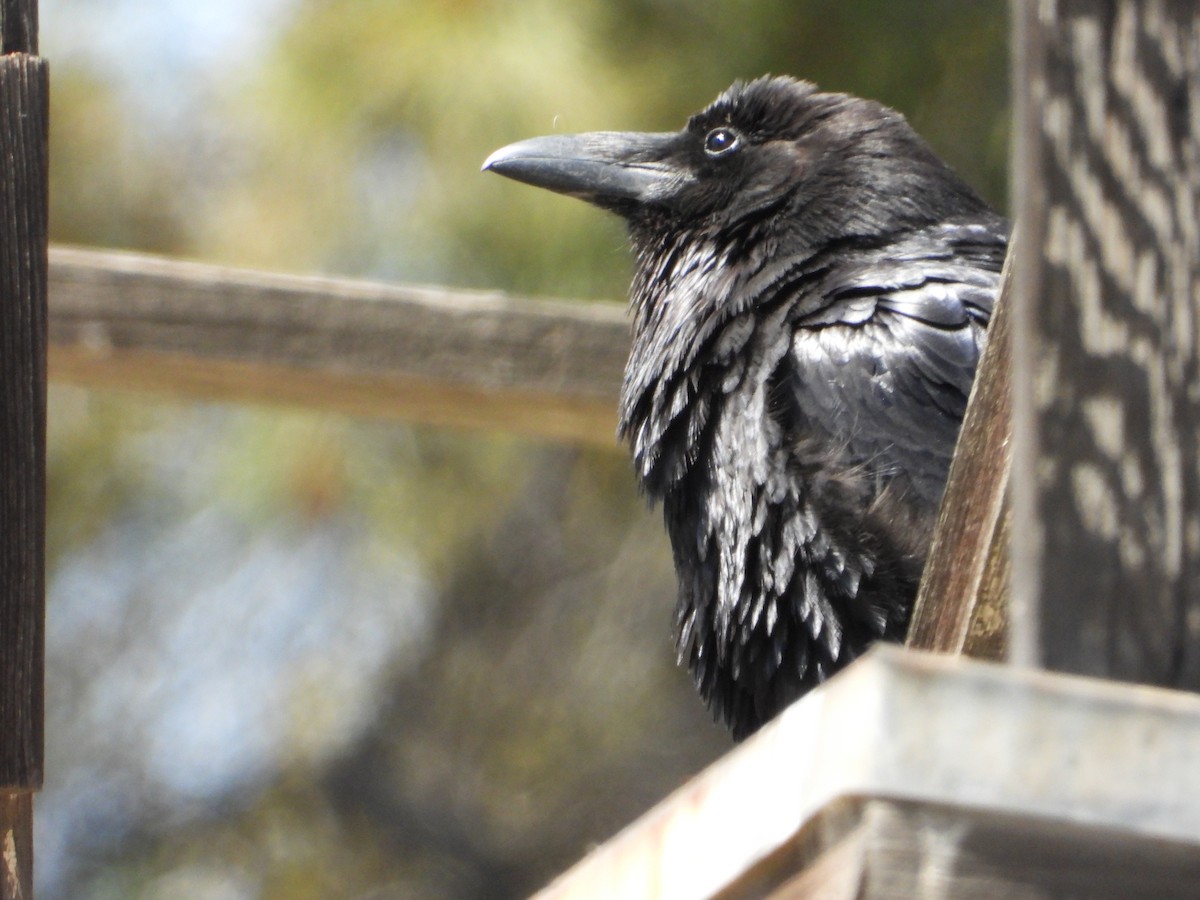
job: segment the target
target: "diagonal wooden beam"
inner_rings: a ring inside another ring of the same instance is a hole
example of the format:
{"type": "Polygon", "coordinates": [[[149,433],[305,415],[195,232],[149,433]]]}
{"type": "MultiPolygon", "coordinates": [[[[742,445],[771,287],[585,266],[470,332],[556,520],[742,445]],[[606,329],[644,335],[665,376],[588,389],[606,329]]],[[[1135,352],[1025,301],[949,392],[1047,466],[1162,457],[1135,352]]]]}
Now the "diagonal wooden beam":
{"type": "Polygon", "coordinates": [[[951,468],[935,534],[906,641],[911,648],[998,660],[1004,658],[1007,644],[1010,555],[1009,550],[1009,523],[1011,515],[1007,491],[1012,461],[1012,351],[1010,295],[1012,254],[1002,275],[1000,295],[951,468]]]}

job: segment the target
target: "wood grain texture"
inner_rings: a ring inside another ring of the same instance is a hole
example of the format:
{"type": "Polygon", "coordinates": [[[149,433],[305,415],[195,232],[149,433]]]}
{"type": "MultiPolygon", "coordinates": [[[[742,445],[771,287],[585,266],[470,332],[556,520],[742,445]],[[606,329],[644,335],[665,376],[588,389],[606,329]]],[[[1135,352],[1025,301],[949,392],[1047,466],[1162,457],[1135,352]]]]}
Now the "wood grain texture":
{"type": "Polygon", "coordinates": [[[45,510],[47,149],[48,72],[43,61],[21,54],[0,55],[0,790],[40,788],[43,768],[44,557],[45,510]]]}
{"type": "Polygon", "coordinates": [[[1014,195],[1018,223],[1016,302],[1016,460],[1014,464],[1014,593],[1030,605],[1030,654],[1049,667],[1122,679],[1200,689],[1200,4],[1190,0],[1023,0],[1016,3],[1017,107],[1014,195]]]}
{"type": "Polygon", "coordinates": [[[1011,257],[1002,274],[1000,295],[951,466],[945,494],[907,638],[909,647],[943,653],[965,653],[987,659],[1003,659],[1007,641],[1008,568],[1009,564],[1007,487],[1011,468],[1011,374],[1012,358],[1009,292],[1011,257]]]}
{"type": "Polygon", "coordinates": [[[138,255],[55,248],[50,253],[50,371],[53,380],[247,402],[279,402],[360,414],[392,416],[430,424],[505,429],[616,448],[616,404],[630,337],[623,305],[522,299],[503,294],[394,286],[339,279],[275,275],[138,255]]]}

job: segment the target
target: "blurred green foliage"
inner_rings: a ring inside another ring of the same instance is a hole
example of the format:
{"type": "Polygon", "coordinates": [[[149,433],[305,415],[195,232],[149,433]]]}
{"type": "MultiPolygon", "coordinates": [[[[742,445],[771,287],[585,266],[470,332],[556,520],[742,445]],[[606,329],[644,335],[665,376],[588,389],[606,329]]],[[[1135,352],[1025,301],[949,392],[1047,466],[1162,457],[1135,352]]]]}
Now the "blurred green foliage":
{"type": "MultiPolygon", "coordinates": [[[[398,650],[387,691],[373,700],[378,713],[331,756],[296,753],[269,775],[192,813],[134,815],[128,832],[101,847],[67,841],[49,896],[187,896],[209,882],[242,897],[496,897],[526,893],[729,746],[674,665],[668,630],[675,591],[664,536],[636,494],[624,455],[549,446],[514,436],[460,434],[289,411],[186,406],[151,398],[55,388],[51,396],[50,529],[52,576],[137,508],[222,509],[251,528],[303,529],[351,519],[378,542],[414,556],[437,596],[422,651],[398,650]],[[192,486],[188,461],[172,479],[148,475],[147,454],[174,452],[161,434],[192,434],[207,475],[192,486]]],[[[52,236],[57,241],[130,248],[284,271],[319,271],[594,299],[621,299],[631,270],[619,223],[577,202],[478,174],[481,161],[497,146],[534,134],[601,129],[673,129],[735,79],[785,72],[884,101],[904,112],[937,149],[998,205],[1004,204],[1006,140],[1006,7],[998,0],[742,0],[720,4],[691,0],[509,0],[298,0],[286,6],[262,53],[225,59],[165,115],[91,58],[54,57],[55,33],[42,36],[53,65],[52,236]]],[[[62,717],[103,659],[58,659],[62,717]]],[[[51,791],[96,750],[84,742],[56,745],[51,721],[51,791]]],[[[171,662],[145,650],[148,679],[171,662]]],[[[210,551],[199,545],[181,567],[203,565],[210,551]]],[[[295,713],[319,725],[316,700],[295,713]]],[[[129,652],[138,652],[138,621],[129,621],[129,652]]]]}

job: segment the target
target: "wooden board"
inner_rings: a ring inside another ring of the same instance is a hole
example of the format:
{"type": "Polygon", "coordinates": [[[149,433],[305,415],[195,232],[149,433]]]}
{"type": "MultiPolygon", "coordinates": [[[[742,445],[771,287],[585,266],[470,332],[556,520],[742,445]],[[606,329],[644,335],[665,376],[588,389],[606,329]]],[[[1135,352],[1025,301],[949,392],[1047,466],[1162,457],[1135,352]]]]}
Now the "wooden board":
{"type": "MultiPolygon", "coordinates": [[[[1060,845],[1063,855],[1037,864],[1042,869],[1070,866],[1073,853],[1091,861],[1113,851],[1118,831],[1124,859],[1170,845],[1200,856],[1200,766],[1200,696],[880,647],[805,698],[547,887],[541,898],[688,898],[719,895],[750,896],[781,889],[829,851],[841,859],[824,867],[835,884],[850,865],[850,885],[859,885],[861,867],[879,856],[874,843],[842,844],[862,823],[853,805],[868,798],[933,810],[931,822],[962,822],[959,832],[937,824],[925,833],[963,834],[964,848],[977,848],[1003,831],[1011,851],[985,862],[989,871],[1025,851],[1020,835],[1073,834],[1060,845]],[[951,810],[951,820],[939,819],[937,809],[951,810]]],[[[942,866],[959,865],[948,850],[942,866]]]]}
{"type": "Polygon", "coordinates": [[[50,255],[50,375],[54,381],[228,401],[294,404],[355,414],[391,416],[429,424],[510,430],[616,448],[616,405],[630,337],[621,304],[531,300],[498,293],[394,286],[352,280],[270,274],[133,254],[53,248],[50,255]]]}

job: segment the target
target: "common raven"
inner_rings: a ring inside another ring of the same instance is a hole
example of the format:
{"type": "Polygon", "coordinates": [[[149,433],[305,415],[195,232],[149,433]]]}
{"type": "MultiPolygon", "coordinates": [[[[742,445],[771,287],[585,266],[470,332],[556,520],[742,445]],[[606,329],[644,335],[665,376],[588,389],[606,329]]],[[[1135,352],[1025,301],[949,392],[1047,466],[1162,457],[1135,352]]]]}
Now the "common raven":
{"type": "Polygon", "coordinates": [[[651,499],[662,503],[679,583],[676,617],[678,648],[710,708],[741,739],[877,641],[903,639],[1006,253],[1009,225],[939,158],[898,113],[877,103],[780,76],[735,84],[677,132],[557,135],[524,140],[493,153],[484,168],[523,182],[583,199],[626,219],[637,259],[631,291],[633,338],[620,401],[620,436],[629,443],[640,484],[651,499]]]}

